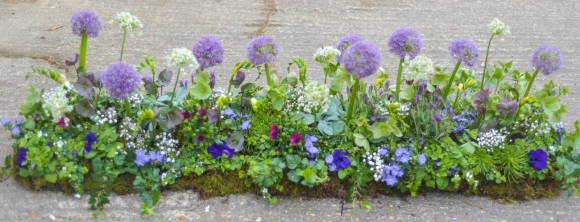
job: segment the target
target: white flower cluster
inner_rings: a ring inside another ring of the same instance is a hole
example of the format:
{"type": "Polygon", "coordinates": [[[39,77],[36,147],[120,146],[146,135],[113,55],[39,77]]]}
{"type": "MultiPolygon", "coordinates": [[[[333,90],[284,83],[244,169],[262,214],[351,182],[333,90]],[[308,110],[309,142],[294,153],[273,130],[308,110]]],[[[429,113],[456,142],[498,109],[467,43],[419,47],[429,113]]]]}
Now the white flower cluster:
{"type": "Polygon", "coordinates": [[[285,111],[289,113],[296,111],[300,111],[304,110],[305,105],[303,101],[304,101],[304,96],[301,88],[291,88],[287,90],[286,95],[286,102],[285,111]]]}
{"type": "Polygon", "coordinates": [[[114,107],[110,107],[103,111],[101,110],[97,110],[96,112],[91,118],[97,125],[98,126],[107,123],[111,125],[113,125],[117,123],[117,113],[114,107]]]}
{"type": "Polygon", "coordinates": [[[329,102],[331,97],[329,88],[323,84],[319,84],[315,82],[309,82],[303,90],[303,96],[297,100],[303,99],[301,101],[304,105],[304,112],[309,113],[314,112],[313,108],[324,107],[329,102]]]}
{"type": "Polygon", "coordinates": [[[405,63],[405,67],[404,68],[406,74],[406,78],[407,80],[411,80],[412,79],[416,81],[425,80],[429,79],[431,75],[435,72],[434,68],[434,64],[432,60],[422,55],[418,55],[420,56],[417,56],[412,60],[408,63],[405,63]]]}
{"type": "Polygon", "coordinates": [[[547,122],[542,122],[537,119],[533,121],[521,121],[516,122],[513,124],[514,130],[520,130],[527,133],[531,133],[535,135],[535,136],[539,136],[544,134],[548,134],[550,132],[551,128],[550,124],[546,123],[547,122]]]}
{"type": "Polygon", "coordinates": [[[69,104],[68,98],[66,95],[66,90],[59,88],[54,88],[47,92],[42,95],[43,101],[44,99],[43,107],[52,117],[54,122],[58,122],[60,118],[62,118],[67,112],[71,112],[73,110],[73,106],[69,104]]]}
{"type": "Polygon", "coordinates": [[[373,152],[371,155],[368,151],[366,154],[363,154],[363,163],[368,164],[366,165],[370,166],[370,170],[374,173],[374,180],[377,181],[382,181],[382,172],[384,165],[383,157],[379,154],[381,149],[386,149],[385,146],[381,146],[378,150],[379,151],[373,152]]]}
{"type": "Polygon", "coordinates": [[[199,67],[198,61],[196,59],[193,55],[192,51],[186,48],[175,48],[169,57],[167,57],[167,63],[172,66],[174,67],[178,67],[180,69],[184,69],[188,66],[189,70],[185,70],[185,72],[189,73],[195,70],[199,67]]]}
{"type": "Polygon", "coordinates": [[[410,108],[410,104],[408,103],[402,103],[387,101],[380,101],[378,106],[375,109],[375,115],[387,116],[390,114],[387,108],[387,106],[391,105],[392,104],[398,104],[397,113],[399,116],[407,116],[409,113],[410,108]]]}
{"type": "Polygon", "coordinates": [[[134,141],[133,134],[137,128],[137,125],[135,121],[128,117],[125,117],[121,123],[120,128],[119,137],[123,138],[126,142],[125,147],[129,149],[135,149],[137,145],[134,141]]]}
{"type": "Polygon", "coordinates": [[[316,51],[316,52],[313,57],[314,60],[318,62],[329,62],[341,54],[341,52],[337,49],[331,46],[325,46],[320,48],[316,51]]]}
{"type": "Polygon", "coordinates": [[[128,12],[121,12],[114,16],[112,20],[111,19],[110,24],[114,24],[117,25],[124,30],[128,32],[135,32],[139,33],[142,31],[143,25],[141,21],[135,16],[132,15],[128,12]]]}
{"type": "Polygon", "coordinates": [[[157,134],[155,138],[155,146],[160,150],[162,154],[167,156],[167,163],[171,163],[175,161],[175,156],[180,154],[178,153],[181,153],[177,150],[178,140],[174,139],[172,133],[163,132],[158,134],[157,134]]]}
{"type": "Polygon", "coordinates": [[[506,35],[510,33],[509,28],[509,27],[499,20],[500,19],[494,18],[490,24],[488,24],[489,31],[496,35],[506,35]]]}
{"type": "Polygon", "coordinates": [[[493,152],[493,149],[497,147],[504,149],[507,136],[507,131],[503,128],[499,130],[493,129],[485,133],[480,134],[477,139],[479,147],[481,148],[485,148],[488,152],[493,152]]]}
{"type": "Polygon", "coordinates": [[[129,102],[131,105],[131,107],[137,107],[142,101],[144,97],[142,94],[137,92],[138,93],[134,93],[131,97],[128,98],[129,102]]]}
{"type": "Polygon", "coordinates": [[[398,114],[401,116],[405,116],[409,114],[410,106],[410,104],[408,103],[402,103],[404,104],[400,104],[397,110],[398,114]]]}

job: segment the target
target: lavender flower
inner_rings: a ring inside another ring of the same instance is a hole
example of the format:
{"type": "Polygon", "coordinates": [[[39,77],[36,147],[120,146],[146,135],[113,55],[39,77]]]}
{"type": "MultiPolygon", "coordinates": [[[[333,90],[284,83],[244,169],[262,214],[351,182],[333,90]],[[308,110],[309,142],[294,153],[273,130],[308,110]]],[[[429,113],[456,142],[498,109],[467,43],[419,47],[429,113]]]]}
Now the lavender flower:
{"type": "Polygon", "coordinates": [[[347,49],[352,45],[360,41],[364,41],[364,38],[356,34],[350,34],[343,36],[337,43],[335,47],[335,48],[339,50],[341,52],[336,56],[337,61],[341,61],[342,57],[342,56],[347,49]]]}
{"type": "Polygon", "coordinates": [[[73,34],[74,34],[80,37],[84,30],[88,36],[92,38],[98,37],[99,32],[101,31],[103,27],[101,22],[101,18],[94,12],[90,10],[81,10],[74,13],[70,20],[72,30],[73,34]]]}
{"type": "Polygon", "coordinates": [[[227,145],[225,141],[221,140],[221,145],[219,145],[216,143],[211,144],[208,148],[207,150],[212,156],[212,158],[216,159],[224,154],[228,155],[226,156],[231,159],[235,151],[227,145]]]}
{"type": "Polygon", "coordinates": [[[241,130],[243,131],[247,131],[250,127],[250,120],[245,120],[247,121],[242,122],[241,126],[241,130]]]}
{"type": "Polygon", "coordinates": [[[94,133],[93,132],[89,132],[84,138],[85,142],[84,153],[85,155],[89,153],[91,151],[94,144],[95,143],[98,141],[94,133]]]}
{"type": "Polygon", "coordinates": [[[396,149],[395,154],[395,160],[400,163],[405,164],[409,162],[411,156],[411,152],[409,149],[400,147],[396,149]]]}
{"type": "Polygon", "coordinates": [[[109,94],[112,98],[121,99],[127,99],[139,88],[141,81],[140,75],[139,74],[132,65],[125,63],[121,62],[117,62],[109,65],[106,70],[102,73],[101,78],[102,83],[104,87],[108,90],[109,94]]]}
{"type": "Polygon", "coordinates": [[[18,152],[17,153],[16,159],[16,163],[18,167],[23,167],[23,164],[25,160],[26,162],[27,152],[28,150],[25,148],[20,148],[18,152]]]}
{"type": "Polygon", "coordinates": [[[309,153],[310,157],[310,158],[314,158],[319,152],[319,149],[313,145],[318,141],[318,138],[314,136],[309,135],[305,135],[305,144],[304,146],[307,152],[309,153]]]}
{"type": "Polygon", "coordinates": [[[452,41],[448,49],[451,56],[454,60],[458,62],[460,61],[470,67],[474,65],[478,59],[479,53],[477,46],[472,40],[464,38],[457,38],[452,41]]]}
{"type": "Polygon", "coordinates": [[[421,166],[425,165],[425,164],[427,161],[426,155],[424,154],[420,154],[417,159],[417,163],[421,166]]]}
{"type": "Polygon", "coordinates": [[[562,56],[559,50],[549,45],[544,45],[537,47],[534,51],[532,55],[531,62],[532,66],[537,70],[539,70],[542,74],[546,75],[550,75],[552,73],[556,71],[561,67],[562,63],[562,56]]]}
{"type": "Polygon", "coordinates": [[[269,137],[272,141],[273,140],[278,136],[278,126],[277,124],[273,124],[270,129],[269,137]]]}
{"type": "Polygon", "coordinates": [[[136,166],[141,167],[145,166],[150,160],[150,156],[148,154],[147,156],[146,150],[140,149],[138,149],[137,151],[136,149],[135,156],[136,154],[134,162],[136,166]]]}
{"type": "Polygon", "coordinates": [[[265,36],[258,36],[251,40],[247,47],[247,57],[249,61],[253,64],[257,66],[264,64],[268,64],[274,62],[279,55],[279,49],[277,43],[271,37],[265,36]]]}
{"type": "Polygon", "coordinates": [[[354,76],[359,79],[367,77],[374,74],[379,68],[382,58],[379,48],[374,44],[370,42],[366,41],[360,41],[350,46],[343,54],[340,62],[344,67],[346,71],[354,76]]]}
{"type": "Polygon", "coordinates": [[[393,53],[403,59],[407,56],[412,60],[420,53],[422,46],[422,41],[419,33],[415,29],[409,28],[399,28],[392,33],[389,37],[388,42],[389,51],[393,53]]]}
{"type": "Polygon", "coordinates": [[[193,54],[196,58],[199,64],[201,70],[211,67],[218,65],[222,63],[224,59],[224,53],[225,51],[223,45],[220,40],[213,36],[208,35],[203,37],[197,42],[194,45],[192,49],[193,54]]]}
{"type": "Polygon", "coordinates": [[[540,171],[546,168],[547,166],[547,160],[548,156],[546,152],[544,150],[540,149],[535,149],[537,150],[533,150],[529,151],[528,155],[529,157],[529,165],[535,169],[535,170],[540,171]]]}

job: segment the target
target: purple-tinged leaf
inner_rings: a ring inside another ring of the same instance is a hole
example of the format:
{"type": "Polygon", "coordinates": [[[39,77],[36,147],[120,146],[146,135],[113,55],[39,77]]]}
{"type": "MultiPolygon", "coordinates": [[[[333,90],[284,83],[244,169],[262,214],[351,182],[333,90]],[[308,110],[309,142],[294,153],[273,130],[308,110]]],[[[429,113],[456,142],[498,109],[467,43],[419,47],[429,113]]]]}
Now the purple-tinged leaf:
{"type": "Polygon", "coordinates": [[[208,110],[207,111],[208,123],[211,124],[216,123],[218,121],[219,113],[217,109],[213,108],[208,110]]]}
{"type": "Polygon", "coordinates": [[[68,57],[65,61],[65,65],[69,66],[73,66],[74,65],[78,62],[80,55],[78,53],[73,57],[68,57]]]}
{"type": "Polygon", "coordinates": [[[92,103],[92,100],[88,99],[80,99],[82,100],[78,101],[75,107],[75,111],[82,116],[88,118],[92,116],[96,111],[92,103]]]}
{"type": "Polygon", "coordinates": [[[95,90],[94,90],[92,82],[88,78],[82,77],[81,77],[77,79],[77,80],[73,85],[73,86],[77,93],[78,94],[84,98],[89,99],[87,98],[92,98],[95,94],[95,90]]]}
{"type": "Polygon", "coordinates": [[[165,69],[158,75],[158,79],[157,81],[160,86],[166,86],[170,84],[173,75],[172,71],[167,71],[169,70],[165,69]]]}

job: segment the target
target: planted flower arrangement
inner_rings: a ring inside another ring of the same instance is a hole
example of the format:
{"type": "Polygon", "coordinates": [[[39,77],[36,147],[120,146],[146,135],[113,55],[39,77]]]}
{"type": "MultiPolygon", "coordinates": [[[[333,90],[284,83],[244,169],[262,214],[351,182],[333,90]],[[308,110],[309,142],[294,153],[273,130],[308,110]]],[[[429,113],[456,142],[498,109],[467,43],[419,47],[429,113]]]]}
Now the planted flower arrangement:
{"type": "MultiPolygon", "coordinates": [[[[61,84],[55,89],[37,89],[31,86],[17,118],[2,118],[2,124],[12,134],[14,155],[6,161],[20,184],[33,189],[54,187],[75,195],[90,194],[89,204],[95,216],[103,214],[111,190],[123,194],[133,192],[141,194],[141,214],[151,214],[162,190],[196,189],[206,197],[252,191],[276,205],[276,195],[302,195],[345,198],[365,208],[371,208],[363,197],[377,193],[416,194],[433,190],[452,191],[510,199],[552,196],[565,187],[570,195],[579,193],[580,155],[575,151],[580,145],[580,122],[575,122],[575,131],[567,134],[560,120],[566,109],[558,97],[568,93],[568,89],[549,82],[537,91],[530,90],[538,73],[549,75],[557,71],[562,63],[562,56],[556,48],[546,45],[538,47],[532,54],[530,72],[521,72],[512,68],[509,61],[488,67],[487,56],[493,38],[509,33],[508,27],[496,19],[489,26],[491,32],[482,73],[470,69],[479,59],[479,49],[472,40],[460,38],[452,40],[448,48],[455,67],[440,67],[421,54],[422,41],[418,30],[407,28],[396,29],[387,40],[388,51],[400,57],[395,82],[387,81],[389,75],[380,67],[383,60],[378,46],[356,34],[343,36],[336,45],[319,48],[313,58],[323,66],[324,82],[319,83],[307,80],[307,65],[302,58],[293,59],[287,68],[297,70],[298,75],[278,78],[272,73],[270,65],[276,61],[280,51],[274,39],[264,35],[252,39],[247,46],[247,59],[236,63],[226,89],[215,89],[215,74],[210,70],[224,61],[224,49],[220,40],[212,36],[203,37],[191,48],[175,48],[166,60],[170,66],[162,70],[149,55],[137,66],[123,62],[123,47],[118,61],[102,68],[86,66],[86,49],[90,38],[97,38],[102,28],[101,19],[90,10],[75,12],[71,19],[72,32],[81,37],[79,54],[64,61],[76,70],[77,78],[69,81],[60,72],[34,68],[28,75],[43,75],[61,84]],[[255,71],[267,84],[261,85],[245,81],[246,73],[255,71]]],[[[139,31],[143,26],[137,18],[127,13],[120,13],[111,22],[123,29],[123,46],[128,32],[139,31]]]]}

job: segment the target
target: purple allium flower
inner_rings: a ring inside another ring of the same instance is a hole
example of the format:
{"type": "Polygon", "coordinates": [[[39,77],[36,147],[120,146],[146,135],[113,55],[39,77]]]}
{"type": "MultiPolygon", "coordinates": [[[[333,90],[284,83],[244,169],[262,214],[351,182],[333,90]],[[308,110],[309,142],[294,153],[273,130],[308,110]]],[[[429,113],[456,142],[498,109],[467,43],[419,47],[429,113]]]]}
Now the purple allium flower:
{"type": "Polygon", "coordinates": [[[242,122],[241,126],[241,130],[243,131],[247,131],[250,127],[250,120],[245,120],[247,121],[242,122]]]}
{"type": "Polygon", "coordinates": [[[164,156],[161,151],[149,151],[149,161],[152,163],[156,162],[159,163],[163,163],[164,161],[164,156]]]}
{"type": "Polygon", "coordinates": [[[478,59],[479,53],[477,46],[472,40],[464,38],[455,38],[451,43],[448,49],[451,56],[454,60],[458,62],[460,61],[470,67],[474,65],[478,59]]]}
{"type": "Polygon", "coordinates": [[[198,62],[201,70],[218,65],[222,63],[224,59],[224,53],[225,51],[222,42],[217,38],[213,36],[209,35],[203,37],[197,42],[194,45],[192,49],[193,54],[198,62]]]}
{"type": "Polygon", "coordinates": [[[531,63],[534,68],[540,71],[543,75],[548,75],[556,71],[561,67],[562,63],[562,56],[559,50],[549,45],[541,45],[535,49],[532,55],[531,59],[531,63]]]}
{"type": "Polygon", "coordinates": [[[400,163],[405,164],[409,162],[411,156],[411,152],[409,149],[400,147],[396,149],[395,154],[395,160],[400,163]]]}
{"type": "Polygon", "coordinates": [[[318,138],[314,136],[309,135],[305,135],[305,142],[304,146],[306,150],[309,154],[311,158],[313,158],[319,153],[319,149],[313,145],[318,141],[318,138]]]}
{"type": "Polygon", "coordinates": [[[294,132],[289,139],[290,142],[292,146],[297,146],[300,142],[301,144],[302,139],[302,135],[300,133],[296,132],[294,132]]]}
{"type": "Polygon", "coordinates": [[[139,149],[135,151],[135,158],[134,162],[136,166],[141,167],[145,166],[150,160],[150,156],[148,154],[147,156],[147,151],[142,149],[139,149]]]}
{"type": "Polygon", "coordinates": [[[347,168],[350,164],[350,159],[346,156],[348,155],[348,151],[343,152],[340,150],[336,149],[333,153],[333,163],[336,164],[337,170],[343,169],[347,168]]]}
{"type": "Polygon", "coordinates": [[[533,150],[529,151],[528,155],[529,157],[529,162],[530,166],[534,168],[535,170],[540,171],[546,168],[547,166],[547,161],[548,155],[544,150],[540,149],[535,149],[537,150],[533,150]]]}
{"type": "Polygon", "coordinates": [[[377,45],[367,41],[359,41],[349,47],[343,54],[340,62],[344,67],[347,72],[360,79],[372,75],[379,69],[382,58],[380,51],[377,45]]]}
{"type": "Polygon", "coordinates": [[[10,132],[13,136],[17,136],[21,134],[21,131],[19,127],[17,126],[13,126],[12,128],[11,126],[10,132]]]}
{"type": "Polygon", "coordinates": [[[343,36],[337,43],[334,47],[340,51],[340,54],[336,57],[337,61],[341,61],[342,56],[345,51],[352,45],[360,41],[364,41],[364,38],[356,34],[350,34],[343,36]]]}
{"type": "Polygon", "coordinates": [[[1,123],[3,127],[7,127],[11,125],[12,123],[12,119],[10,118],[2,118],[1,121],[1,123]]]}
{"type": "Polygon", "coordinates": [[[203,134],[200,134],[196,135],[196,141],[199,143],[201,143],[205,141],[205,135],[203,134]]]}
{"type": "Polygon", "coordinates": [[[433,167],[436,171],[439,167],[438,163],[441,161],[441,160],[442,159],[438,159],[434,161],[433,163],[433,167]]]}
{"type": "Polygon", "coordinates": [[[141,82],[141,78],[139,74],[132,65],[122,62],[118,62],[109,65],[105,71],[101,75],[101,80],[104,87],[108,90],[109,94],[112,98],[121,99],[126,99],[130,97],[139,87],[141,82]]]}
{"type": "Polygon", "coordinates": [[[269,137],[272,141],[273,140],[278,136],[278,126],[277,124],[273,124],[270,129],[269,137]]]}
{"type": "Polygon", "coordinates": [[[92,149],[92,146],[98,141],[94,133],[93,132],[89,132],[84,138],[85,142],[84,153],[85,155],[89,153],[92,149]]]}
{"type": "Polygon", "coordinates": [[[403,59],[407,56],[412,60],[421,52],[422,45],[422,41],[419,32],[414,29],[410,28],[399,28],[392,33],[389,37],[388,42],[389,51],[393,53],[403,59]]]}
{"type": "Polygon", "coordinates": [[[274,62],[279,54],[279,49],[277,44],[273,38],[266,36],[258,36],[251,40],[247,47],[247,57],[249,61],[253,64],[257,66],[264,64],[268,64],[274,62]]]}
{"type": "Polygon", "coordinates": [[[235,151],[227,145],[225,141],[222,140],[221,142],[221,146],[216,143],[211,144],[208,148],[207,150],[212,156],[212,158],[216,159],[224,154],[228,155],[226,156],[231,159],[235,151]]]}
{"type": "Polygon", "coordinates": [[[425,165],[425,164],[427,161],[426,155],[422,153],[422,154],[419,155],[417,159],[417,163],[421,166],[425,165]]]}
{"type": "Polygon", "coordinates": [[[19,116],[21,115],[17,116],[14,120],[15,124],[15,126],[19,126],[24,122],[25,118],[24,116],[19,116]]]}
{"type": "Polygon", "coordinates": [[[29,151],[25,148],[20,148],[18,152],[17,153],[16,159],[16,163],[18,167],[23,167],[22,165],[25,160],[26,162],[27,151],[29,151]]]}
{"type": "Polygon", "coordinates": [[[99,32],[101,31],[103,27],[101,22],[101,18],[94,12],[90,10],[81,10],[74,13],[70,20],[72,30],[73,34],[74,34],[80,37],[82,33],[82,31],[86,31],[87,35],[92,38],[98,37],[99,32]]]}

